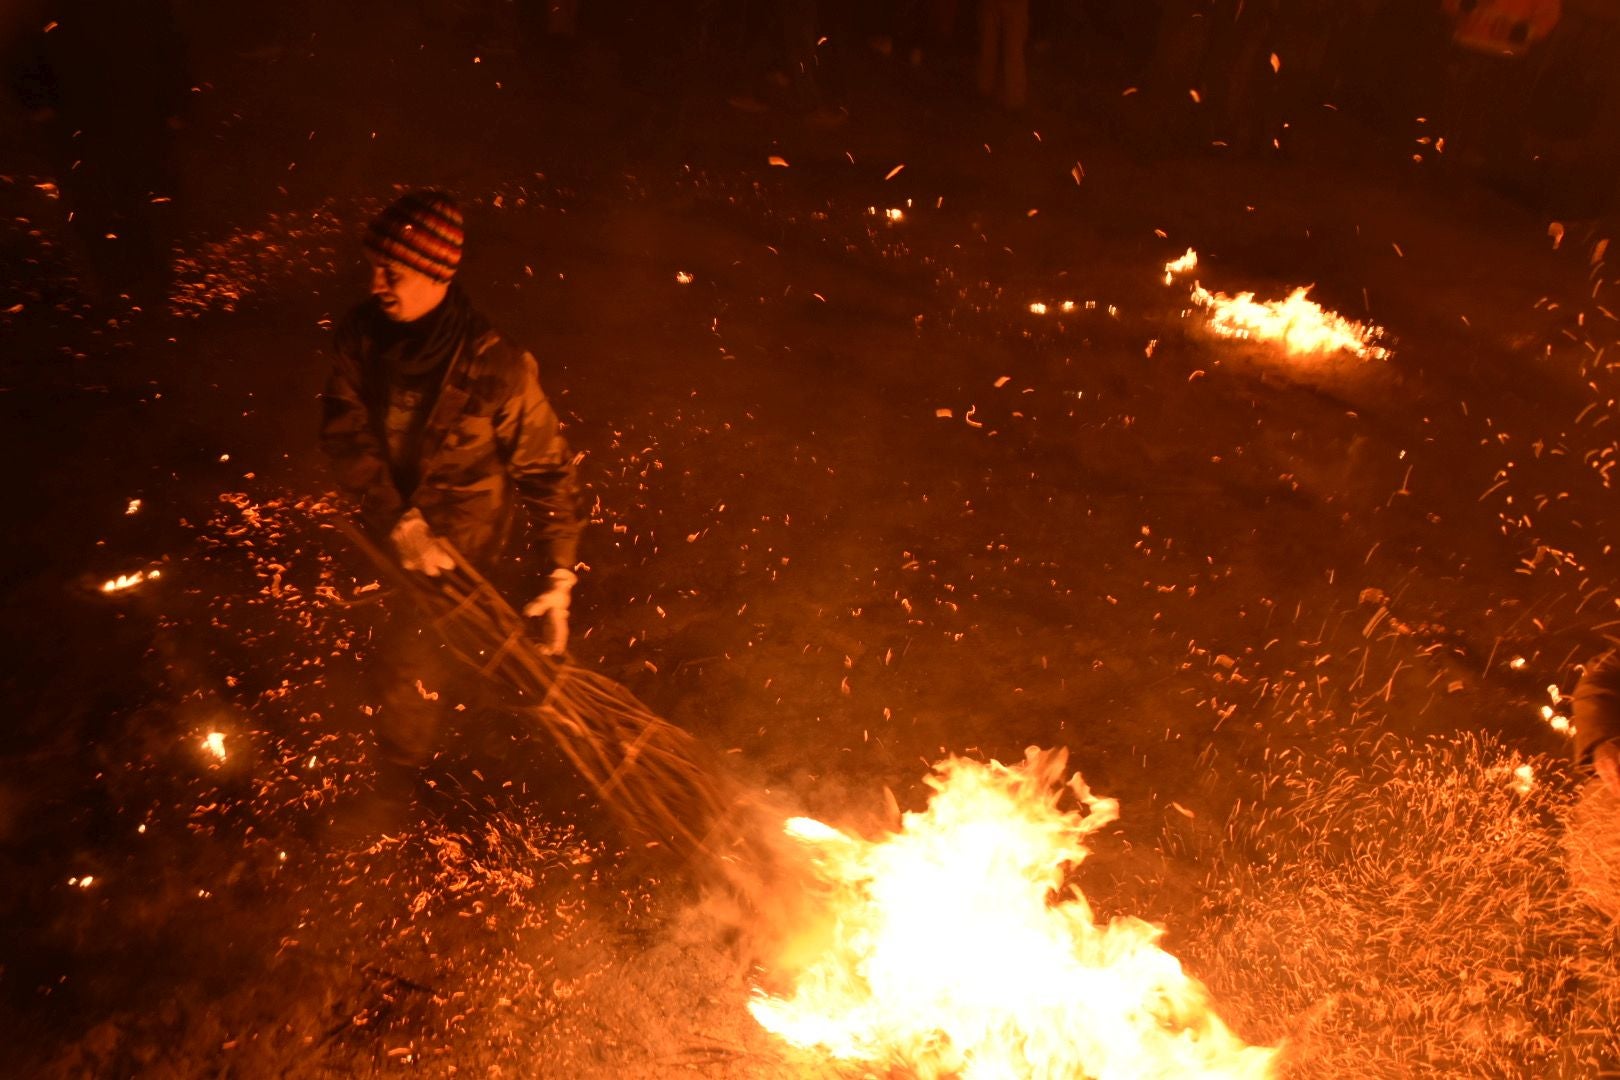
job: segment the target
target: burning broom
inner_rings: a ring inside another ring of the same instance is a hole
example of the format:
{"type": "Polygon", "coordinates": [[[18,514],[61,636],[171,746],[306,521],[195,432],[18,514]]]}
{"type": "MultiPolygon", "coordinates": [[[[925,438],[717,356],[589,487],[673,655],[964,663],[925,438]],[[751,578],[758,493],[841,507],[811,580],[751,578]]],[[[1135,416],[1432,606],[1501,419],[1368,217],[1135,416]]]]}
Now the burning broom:
{"type": "Polygon", "coordinates": [[[621,684],[560,657],[545,655],[530,635],[525,621],[495,588],[442,538],[441,542],[455,560],[454,568],[432,578],[406,572],[353,523],[338,517],[333,524],[420,613],[454,656],[499,692],[508,705],[534,719],[628,832],[665,844],[686,858],[726,859],[743,835],[733,812],[738,802],[691,733],[657,716],[621,684]]]}

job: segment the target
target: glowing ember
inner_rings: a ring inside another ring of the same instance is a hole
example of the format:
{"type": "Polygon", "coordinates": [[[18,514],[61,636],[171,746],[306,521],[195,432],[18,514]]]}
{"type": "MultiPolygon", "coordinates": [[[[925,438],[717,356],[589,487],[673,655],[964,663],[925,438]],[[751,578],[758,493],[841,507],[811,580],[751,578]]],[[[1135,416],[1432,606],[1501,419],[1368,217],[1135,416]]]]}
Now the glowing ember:
{"type": "Polygon", "coordinates": [[[224,733],[217,731],[211,731],[202,739],[203,750],[219,761],[226,760],[225,738],[224,733]]]}
{"type": "Polygon", "coordinates": [[[786,830],[809,854],[827,903],[824,925],[793,944],[796,952],[813,957],[784,997],[758,991],[749,1008],[763,1026],[795,1045],[821,1048],[837,1058],[899,1065],[923,1077],[1089,1077],[1095,1080],[1138,1080],[1149,1077],[1268,1077],[1277,1050],[1245,1045],[1211,1010],[1205,989],[1156,944],[1162,931],[1136,918],[1121,917],[1099,926],[1085,897],[1064,878],[1086,856],[1085,837],[1118,818],[1116,801],[1093,797],[1077,775],[1064,784],[1067,753],[1030,750],[1021,766],[947,759],[927,781],[935,792],[926,811],[903,816],[901,831],[872,842],[809,819],[792,819],[786,830]],[[1069,790],[1086,811],[1058,807],[1069,790]]]}
{"type": "Polygon", "coordinates": [[[104,593],[112,593],[124,591],[139,585],[146,581],[155,580],[160,577],[160,570],[154,569],[150,571],[139,571],[129,574],[122,574],[103,583],[101,587],[104,593]]]}
{"type": "Polygon", "coordinates": [[[1532,766],[1528,764],[1521,764],[1513,772],[1514,778],[1513,787],[1519,794],[1528,795],[1534,786],[1534,772],[1532,766]]]}
{"type": "Polygon", "coordinates": [[[1198,266],[1198,260],[1196,252],[1193,248],[1188,248],[1184,255],[1165,264],[1165,284],[1171,284],[1175,275],[1193,270],[1198,266]]]}
{"type": "MultiPolygon", "coordinates": [[[[1570,719],[1565,710],[1570,703],[1570,699],[1557,684],[1548,684],[1547,691],[1551,704],[1541,705],[1540,716],[1558,734],[1573,735],[1573,730],[1570,719]]],[[[1509,666],[1515,670],[1520,670],[1525,666],[1522,657],[1515,657],[1509,666]]]]}
{"type": "Polygon", "coordinates": [[[1043,302],[1036,301],[1029,304],[1029,310],[1032,314],[1041,315],[1045,315],[1048,310],[1047,305],[1043,302]]]}
{"type": "Polygon", "coordinates": [[[684,271],[677,271],[675,277],[677,282],[682,285],[693,283],[694,277],[690,272],[684,271]]]}
{"type": "Polygon", "coordinates": [[[1381,328],[1358,323],[1326,310],[1307,298],[1309,285],[1294,289],[1285,301],[1257,301],[1252,292],[1243,292],[1234,297],[1212,292],[1195,283],[1192,292],[1193,303],[1208,309],[1210,328],[1220,336],[1280,342],[1291,355],[1325,355],[1343,350],[1363,359],[1385,359],[1389,351],[1372,343],[1384,334],[1381,328]]]}

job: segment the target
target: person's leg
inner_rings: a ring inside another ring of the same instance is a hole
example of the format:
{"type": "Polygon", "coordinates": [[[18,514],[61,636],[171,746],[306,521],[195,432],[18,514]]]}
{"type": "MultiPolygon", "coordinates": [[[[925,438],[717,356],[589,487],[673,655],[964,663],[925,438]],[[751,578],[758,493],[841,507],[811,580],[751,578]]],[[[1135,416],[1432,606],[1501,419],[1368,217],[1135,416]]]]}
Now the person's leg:
{"type": "Polygon", "coordinates": [[[978,0],[978,25],[979,49],[976,71],[976,83],[981,96],[992,97],[996,91],[1000,27],[999,0],[978,0]]]}
{"type": "Polygon", "coordinates": [[[370,669],[378,709],[374,716],[374,753],[376,772],[372,796],[357,813],[359,831],[382,832],[404,825],[423,767],[435,753],[447,706],[448,662],[442,642],[413,618],[397,615],[390,618],[380,630],[370,669]]]}
{"type": "Polygon", "coordinates": [[[573,38],[577,29],[578,11],[577,0],[547,0],[547,33],[553,37],[573,38]]]}
{"type": "Polygon", "coordinates": [[[942,57],[952,51],[956,36],[959,4],[959,0],[929,0],[928,9],[928,23],[926,32],[927,48],[942,57]]]}
{"type": "Polygon", "coordinates": [[[999,0],[1001,40],[1001,104],[1009,109],[1022,109],[1027,103],[1028,92],[1026,58],[1029,23],[1029,0],[999,0]]]}
{"type": "Polygon", "coordinates": [[[808,112],[821,104],[817,69],[818,9],[817,0],[778,0],[779,4],[782,54],[789,84],[789,96],[792,106],[800,112],[808,112]]]}

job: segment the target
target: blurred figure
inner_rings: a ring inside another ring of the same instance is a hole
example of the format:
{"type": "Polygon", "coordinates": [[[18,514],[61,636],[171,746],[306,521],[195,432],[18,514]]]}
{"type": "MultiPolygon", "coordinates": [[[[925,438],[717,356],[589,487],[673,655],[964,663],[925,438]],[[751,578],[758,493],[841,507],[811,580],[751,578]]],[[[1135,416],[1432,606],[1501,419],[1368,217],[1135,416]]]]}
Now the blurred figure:
{"type": "Polygon", "coordinates": [[[1528,58],[1556,27],[1561,16],[1560,0],[1446,0],[1443,10],[1449,24],[1450,44],[1445,61],[1445,98],[1438,115],[1448,141],[1450,161],[1500,177],[1512,176],[1523,158],[1534,88],[1541,74],[1528,58]]]}
{"type": "Polygon", "coordinates": [[[1245,2],[1217,4],[1211,19],[1210,34],[1201,74],[1211,141],[1218,140],[1249,154],[1270,147],[1282,134],[1282,118],[1277,114],[1276,83],[1279,72],[1272,67],[1274,33],[1280,6],[1279,0],[1249,0],[1245,2]]]}
{"type": "Polygon", "coordinates": [[[1462,48],[1499,56],[1523,56],[1532,46],[1550,35],[1562,16],[1562,0],[1444,0],[1443,9],[1453,22],[1453,40],[1462,48]]]}
{"type": "Polygon", "coordinates": [[[717,14],[722,21],[730,14],[741,15],[742,36],[736,47],[740,62],[739,89],[727,98],[732,107],[744,112],[761,113],[771,110],[773,102],[816,126],[835,126],[845,119],[845,111],[829,102],[819,55],[822,13],[818,0],[773,0],[767,5],[750,5],[717,14]]]}
{"type": "Polygon", "coordinates": [[[570,39],[574,37],[578,27],[578,0],[545,0],[545,28],[548,36],[559,39],[570,39]]]}
{"type": "Polygon", "coordinates": [[[1029,30],[1029,0],[979,0],[978,11],[979,48],[976,79],[979,92],[1009,110],[1020,110],[1026,106],[1028,93],[1026,55],[1029,30]]]}
{"type": "Polygon", "coordinates": [[[1274,40],[1280,0],[1169,0],[1162,6],[1156,43],[1145,79],[1153,137],[1171,143],[1215,144],[1250,152],[1271,147],[1282,133],[1276,78],[1283,60],[1276,56],[1274,40]]]}
{"type": "Polygon", "coordinates": [[[579,14],[577,0],[515,0],[515,18],[516,32],[522,51],[543,56],[563,53],[573,45],[579,28],[579,14]]]}
{"type": "Polygon", "coordinates": [[[1620,798],[1620,650],[1611,649],[1588,664],[1575,689],[1572,722],[1575,731],[1574,754],[1578,765],[1590,765],[1611,793],[1620,798]]]}
{"type": "Polygon", "coordinates": [[[59,0],[32,5],[14,49],[13,84],[31,118],[40,148],[50,165],[70,219],[71,236],[84,272],[83,286],[93,300],[127,297],[138,306],[159,306],[166,300],[171,258],[171,215],[178,184],[172,144],[189,92],[183,47],[168,0],[59,0]]]}

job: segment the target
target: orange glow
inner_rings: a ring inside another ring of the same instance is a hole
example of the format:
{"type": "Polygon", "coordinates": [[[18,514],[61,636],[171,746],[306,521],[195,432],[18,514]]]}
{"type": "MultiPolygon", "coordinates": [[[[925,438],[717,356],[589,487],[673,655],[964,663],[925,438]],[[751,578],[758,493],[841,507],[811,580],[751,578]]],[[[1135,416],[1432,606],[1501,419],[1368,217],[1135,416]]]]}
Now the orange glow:
{"type": "Polygon", "coordinates": [[[149,580],[155,580],[160,577],[160,570],[154,569],[150,571],[139,571],[129,574],[122,574],[103,583],[101,588],[104,593],[112,593],[124,591],[135,587],[149,580]]]}
{"type": "Polygon", "coordinates": [[[1528,795],[1533,788],[1535,782],[1533,766],[1527,764],[1523,764],[1516,767],[1513,772],[1514,779],[1513,784],[1514,790],[1523,795],[1528,795]]]}
{"type": "Polygon", "coordinates": [[[1385,359],[1390,351],[1373,343],[1383,335],[1382,328],[1352,321],[1326,310],[1307,298],[1309,286],[1296,287],[1284,301],[1258,301],[1253,292],[1243,292],[1231,297],[1207,290],[1195,283],[1192,292],[1192,302],[1208,310],[1209,324],[1214,332],[1225,337],[1278,342],[1292,355],[1323,355],[1344,351],[1364,359],[1385,359]]]}
{"type": "Polygon", "coordinates": [[[1195,249],[1188,248],[1184,255],[1165,264],[1165,281],[1167,285],[1172,283],[1175,275],[1193,270],[1198,266],[1198,258],[1195,249]]]}
{"type": "Polygon", "coordinates": [[[819,1048],[836,1058],[887,1065],[921,1077],[1091,1077],[1097,1080],[1139,1080],[1146,1077],[1261,1078],[1270,1076],[1277,1050],[1244,1044],[1211,1010],[1206,990],[1157,944],[1161,930],[1136,918],[1120,917],[1099,925],[1083,893],[1065,880],[1087,854],[1085,838],[1119,816],[1115,800],[1094,797],[1077,775],[1064,783],[1067,752],[1031,749],[1016,767],[948,759],[926,780],[935,792],[926,811],[904,815],[900,831],[870,842],[806,817],[789,820],[786,831],[809,855],[825,905],[823,925],[806,927],[790,948],[811,958],[780,997],[759,990],[749,1008],[760,1024],[794,1045],[819,1048]],[[1058,806],[1071,793],[1083,810],[1058,806]]]}

